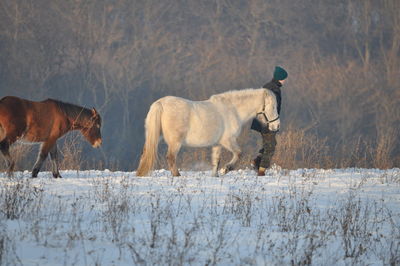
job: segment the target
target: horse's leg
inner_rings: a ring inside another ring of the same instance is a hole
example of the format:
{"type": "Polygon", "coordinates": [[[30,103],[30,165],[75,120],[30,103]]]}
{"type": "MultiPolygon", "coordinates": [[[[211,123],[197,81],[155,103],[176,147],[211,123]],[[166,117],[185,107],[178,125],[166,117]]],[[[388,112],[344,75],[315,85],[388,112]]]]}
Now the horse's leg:
{"type": "Polygon", "coordinates": [[[169,167],[169,168],[173,176],[180,176],[180,174],[176,165],[176,158],[181,146],[180,144],[168,144],[167,159],[169,167]]]}
{"type": "Polygon", "coordinates": [[[7,140],[4,140],[0,142],[0,149],[6,161],[7,168],[7,172],[10,177],[13,173],[15,164],[9,152],[10,144],[7,140]]]}
{"type": "Polygon", "coordinates": [[[58,155],[57,144],[54,144],[50,151],[50,156],[52,163],[52,173],[54,178],[60,178],[62,177],[59,172],[58,163],[58,155]]]}
{"type": "Polygon", "coordinates": [[[212,176],[217,177],[218,177],[218,169],[220,162],[221,146],[217,145],[219,146],[213,146],[212,149],[212,176]]]}
{"type": "Polygon", "coordinates": [[[52,148],[55,143],[55,141],[47,141],[42,143],[38,156],[32,171],[32,178],[36,178],[38,174],[43,163],[47,157],[49,152],[52,148]]]}
{"type": "Polygon", "coordinates": [[[221,169],[221,173],[224,174],[225,174],[230,171],[233,170],[236,163],[239,159],[240,158],[241,150],[235,139],[230,139],[227,141],[225,141],[221,143],[223,147],[230,151],[232,154],[233,155],[231,161],[224,166],[225,167],[221,169]]]}

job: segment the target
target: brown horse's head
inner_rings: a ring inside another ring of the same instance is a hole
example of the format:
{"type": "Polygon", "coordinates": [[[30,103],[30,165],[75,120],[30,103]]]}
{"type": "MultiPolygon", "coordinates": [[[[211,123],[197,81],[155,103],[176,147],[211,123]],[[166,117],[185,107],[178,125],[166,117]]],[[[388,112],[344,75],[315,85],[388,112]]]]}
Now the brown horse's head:
{"type": "Polygon", "coordinates": [[[82,133],[88,142],[95,148],[99,147],[102,143],[101,130],[100,132],[101,126],[101,118],[99,114],[95,109],[96,108],[92,108],[91,112],[92,112],[90,119],[86,124],[83,130],[82,129],[82,133]]]}

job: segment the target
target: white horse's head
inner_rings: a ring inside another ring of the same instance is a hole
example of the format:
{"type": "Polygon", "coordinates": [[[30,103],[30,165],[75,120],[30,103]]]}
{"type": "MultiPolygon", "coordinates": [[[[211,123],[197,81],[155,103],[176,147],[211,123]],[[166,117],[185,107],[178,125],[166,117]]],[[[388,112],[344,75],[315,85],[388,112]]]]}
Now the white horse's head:
{"type": "Polygon", "coordinates": [[[260,109],[257,113],[257,119],[266,126],[267,124],[268,126],[270,131],[275,131],[279,130],[280,124],[280,119],[277,110],[277,102],[275,94],[270,90],[269,89],[265,89],[263,106],[261,106],[261,111],[260,109]]]}

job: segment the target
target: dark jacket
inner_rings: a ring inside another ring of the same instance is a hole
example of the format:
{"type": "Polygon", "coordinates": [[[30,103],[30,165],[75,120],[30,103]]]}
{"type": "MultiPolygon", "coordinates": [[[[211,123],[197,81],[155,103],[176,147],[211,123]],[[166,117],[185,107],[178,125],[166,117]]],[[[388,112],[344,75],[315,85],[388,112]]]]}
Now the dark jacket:
{"type": "MultiPolygon", "coordinates": [[[[281,106],[281,89],[282,85],[278,80],[272,79],[272,80],[264,85],[263,88],[269,89],[275,94],[277,103],[277,109],[278,115],[280,114],[281,106]]],[[[265,133],[269,131],[267,126],[266,128],[262,123],[259,122],[257,118],[254,118],[250,128],[261,133],[265,133]]]]}

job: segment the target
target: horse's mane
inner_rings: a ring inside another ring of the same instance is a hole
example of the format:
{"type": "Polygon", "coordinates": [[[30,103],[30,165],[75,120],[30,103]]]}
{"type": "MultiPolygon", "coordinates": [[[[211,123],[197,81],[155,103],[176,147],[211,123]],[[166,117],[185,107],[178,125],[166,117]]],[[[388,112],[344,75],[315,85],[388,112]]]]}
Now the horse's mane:
{"type": "Polygon", "coordinates": [[[91,118],[92,114],[91,110],[87,108],[73,104],[60,101],[61,100],[49,99],[47,100],[52,101],[57,104],[57,105],[61,112],[62,112],[68,117],[72,119],[76,122],[83,122],[91,118]]]}
{"type": "Polygon", "coordinates": [[[248,89],[236,90],[229,91],[222,93],[213,95],[208,99],[211,100],[220,100],[225,101],[223,100],[241,99],[250,97],[254,97],[255,94],[261,93],[261,90],[266,90],[261,88],[256,89],[250,88],[246,88],[248,89]]]}

